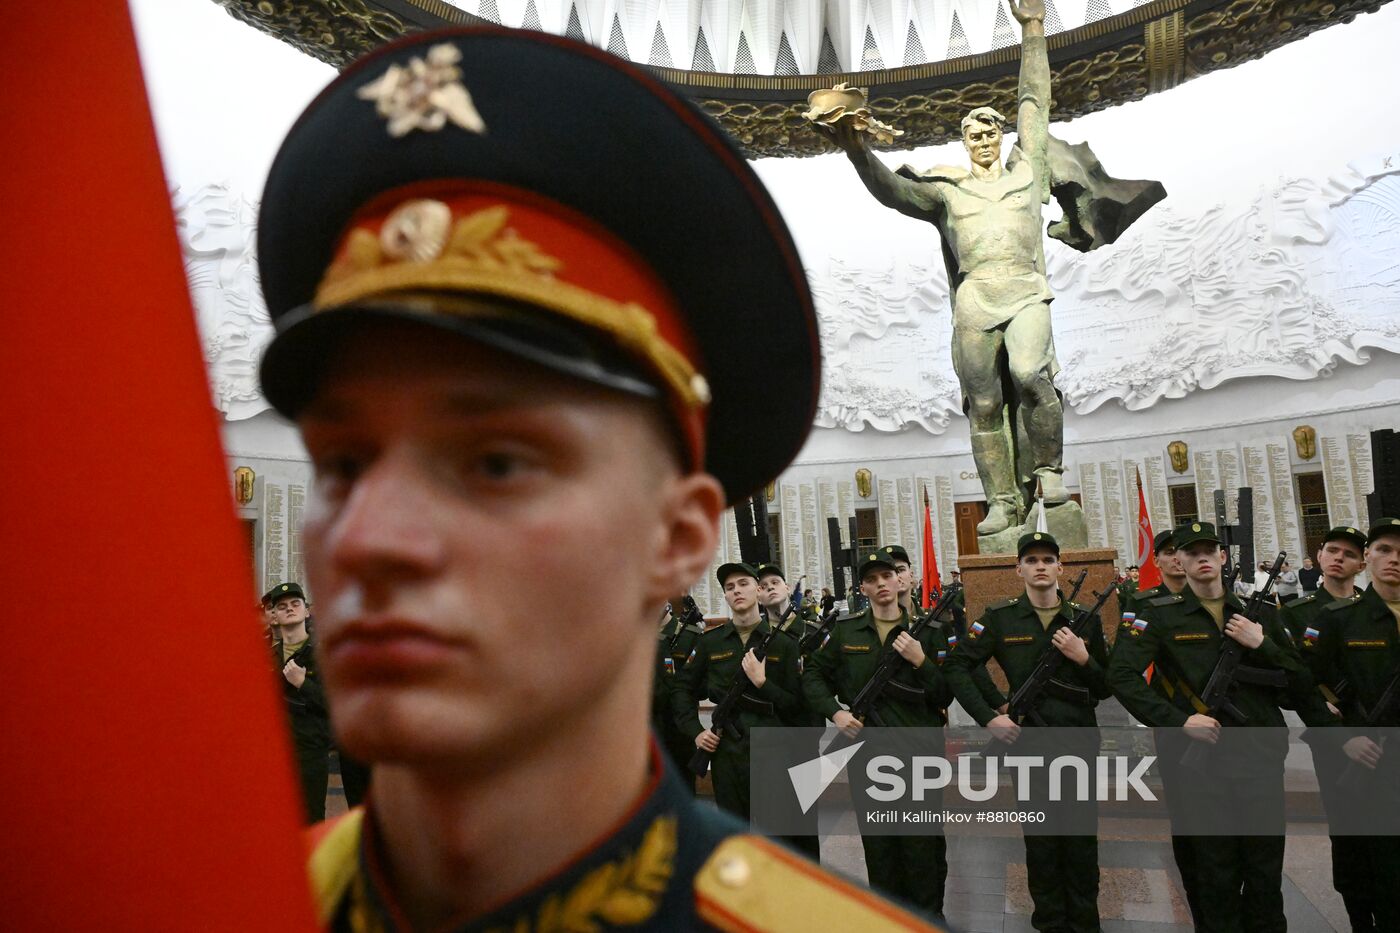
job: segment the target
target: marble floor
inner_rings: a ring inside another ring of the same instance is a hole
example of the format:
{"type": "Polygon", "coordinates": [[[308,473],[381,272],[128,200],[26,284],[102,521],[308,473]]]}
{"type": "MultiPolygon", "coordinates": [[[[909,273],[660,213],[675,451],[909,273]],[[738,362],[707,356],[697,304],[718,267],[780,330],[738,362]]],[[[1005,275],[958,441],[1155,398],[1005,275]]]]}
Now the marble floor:
{"type": "MultiPolygon", "coordinates": [[[[1192,924],[1168,839],[1140,821],[1106,819],[1101,822],[1099,911],[1105,933],[1191,933],[1192,924]]],[[[949,875],[945,891],[945,913],[953,928],[964,933],[1030,933],[1031,900],[1027,889],[1023,841],[1016,832],[995,834],[984,829],[949,835],[949,875]]],[[[1290,933],[1327,933],[1349,930],[1340,896],[1331,888],[1330,842],[1311,825],[1291,827],[1286,849],[1283,888],[1290,933]]],[[[867,879],[859,836],[836,827],[838,831],[822,837],[823,864],[863,883],[867,879]]]]}

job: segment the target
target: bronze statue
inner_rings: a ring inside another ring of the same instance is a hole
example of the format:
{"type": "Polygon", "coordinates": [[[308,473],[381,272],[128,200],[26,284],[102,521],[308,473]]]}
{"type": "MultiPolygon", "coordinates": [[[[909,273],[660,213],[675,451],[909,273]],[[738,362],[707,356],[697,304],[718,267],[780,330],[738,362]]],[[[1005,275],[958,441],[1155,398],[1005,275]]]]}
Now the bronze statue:
{"type": "Polygon", "coordinates": [[[837,88],[812,94],[806,116],[844,150],[868,189],[882,204],[938,227],[949,275],[954,317],[952,354],[971,428],[972,450],[990,511],[977,530],[983,536],[1001,533],[1025,520],[1032,490],[1039,480],[1047,506],[1070,499],[1063,480],[1063,407],[1054,379],[1058,369],[1053,342],[1041,225],[1043,205],[1053,192],[1064,210],[1064,219],[1050,225],[1049,234],[1084,252],[1115,240],[1128,225],[1166,193],[1159,183],[1109,178],[1086,145],[1069,146],[1049,136],[1050,73],[1043,22],[1044,0],[1007,0],[1022,29],[1022,52],[1016,116],[1017,142],[1004,166],[1001,159],[1003,115],[988,106],[974,109],[962,120],[962,139],[971,160],[971,168],[940,166],[921,172],[906,166],[893,173],[869,150],[866,135],[889,144],[899,132],[872,117],[860,89],[837,88]]]}

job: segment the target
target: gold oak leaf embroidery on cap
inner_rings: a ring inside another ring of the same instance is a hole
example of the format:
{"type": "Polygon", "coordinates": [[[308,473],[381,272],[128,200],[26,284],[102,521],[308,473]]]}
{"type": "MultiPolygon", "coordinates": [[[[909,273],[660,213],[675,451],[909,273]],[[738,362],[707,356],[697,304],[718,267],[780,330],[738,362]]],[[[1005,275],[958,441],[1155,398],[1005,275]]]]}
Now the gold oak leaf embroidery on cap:
{"type": "Polygon", "coordinates": [[[455,45],[444,43],[431,47],[426,58],[412,57],[407,66],[393,65],[378,79],[358,89],[357,97],[375,102],[377,113],[388,120],[388,133],[396,139],[416,130],[436,132],[450,122],[461,128],[483,136],[488,129],[461,80],[461,70],[456,67],[462,55],[455,45]]]}

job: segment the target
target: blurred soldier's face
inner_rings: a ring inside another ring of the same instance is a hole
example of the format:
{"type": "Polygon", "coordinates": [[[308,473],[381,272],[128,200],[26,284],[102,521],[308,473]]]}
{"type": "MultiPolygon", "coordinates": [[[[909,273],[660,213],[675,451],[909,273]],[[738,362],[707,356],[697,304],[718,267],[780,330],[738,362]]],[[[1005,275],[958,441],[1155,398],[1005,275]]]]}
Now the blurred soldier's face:
{"type": "Polygon", "coordinates": [[[1325,543],[1319,551],[1319,564],[1323,573],[1327,578],[1340,581],[1349,579],[1357,575],[1365,564],[1361,550],[1347,541],[1334,540],[1325,543]]]}
{"type": "Polygon", "coordinates": [[[909,564],[901,561],[895,563],[898,588],[898,595],[903,596],[911,592],[914,584],[912,574],[912,570],[909,564]]]}
{"type": "Polygon", "coordinates": [[[1135,582],[1139,580],[1140,572],[1138,568],[1134,568],[1129,571],[1129,575],[1131,579],[1135,582]]]}
{"type": "Polygon", "coordinates": [[[744,613],[751,609],[757,604],[759,596],[759,588],[758,581],[746,574],[733,574],[726,579],[724,586],[724,596],[728,605],[735,614],[744,613]]]}
{"type": "Polygon", "coordinates": [[[884,607],[890,607],[896,603],[899,591],[898,575],[896,571],[888,568],[879,567],[864,574],[861,584],[861,591],[875,606],[884,607]]]}
{"type": "Polygon", "coordinates": [[[722,495],[713,477],[680,473],[662,417],[649,403],[588,385],[432,330],[388,323],[358,331],[328,362],[318,395],[298,420],[316,475],[304,534],[309,578],[319,599],[318,634],[336,731],[349,752],[369,761],[455,769],[523,757],[585,725],[572,711],[580,696],[627,700],[650,681],[650,627],[667,598],[686,589],[703,573],[714,550],[722,495]],[[542,628],[541,607],[571,606],[569,638],[542,628]],[[603,585],[606,599],[576,600],[603,585]]]}
{"type": "Polygon", "coordinates": [[[302,599],[295,597],[286,597],[276,601],[271,612],[274,624],[281,626],[293,626],[306,620],[310,611],[302,599]]]}
{"type": "Polygon", "coordinates": [[[1400,587],[1400,535],[1387,534],[1370,543],[1366,552],[1366,566],[1372,581],[1387,587],[1400,587]]]}
{"type": "Polygon", "coordinates": [[[1164,578],[1169,578],[1179,580],[1185,576],[1182,558],[1182,553],[1173,547],[1168,547],[1157,553],[1156,558],[1159,570],[1164,578]]]}
{"type": "Polygon", "coordinates": [[[1032,546],[1018,561],[1016,567],[1018,574],[1030,589],[1048,590],[1058,586],[1060,576],[1063,569],[1058,557],[1050,547],[1032,546]]]}
{"type": "Polygon", "coordinates": [[[984,169],[1000,162],[1002,143],[1002,130],[993,124],[974,122],[963,128],[963,142],[972,162],[984,169]]]}
{"type": "Polygon", "coordinates": [[[776,574],[768,574],[763,577],[759,584],[759,601],[765,608],[774,608],[782,606],[784,601],[788,599],[790,592],[789,588],[785,580],[776,574]]]}
{"type": "Polygon", "coordinates": [[[1213,542],[1197,542],[1182,551],[1183,568],[1189,580],[1198,583],[1206,583],[1219,579],[1225,556],[1219,545],[1213,542]]]}

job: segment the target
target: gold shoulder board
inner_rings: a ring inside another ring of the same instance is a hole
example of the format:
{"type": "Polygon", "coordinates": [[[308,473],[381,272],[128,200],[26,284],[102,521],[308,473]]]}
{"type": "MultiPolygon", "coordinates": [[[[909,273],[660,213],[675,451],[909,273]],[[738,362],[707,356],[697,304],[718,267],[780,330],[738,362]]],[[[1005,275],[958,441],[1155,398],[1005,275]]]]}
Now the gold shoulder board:
{"type": "Polygon", "coordinates": [[[804,933],[816,929],[847,930],[876,933],[943,930],[866,890],[837,876],[757,835],[732,836],[716,848],[694,879],[695,904],[700,917],[721,930],[760,933],[804,933]]]}

